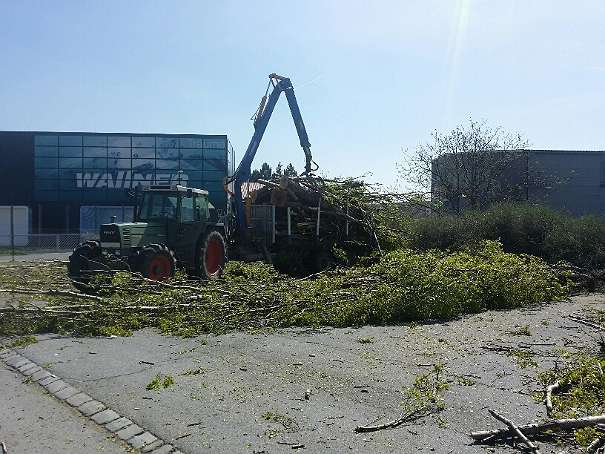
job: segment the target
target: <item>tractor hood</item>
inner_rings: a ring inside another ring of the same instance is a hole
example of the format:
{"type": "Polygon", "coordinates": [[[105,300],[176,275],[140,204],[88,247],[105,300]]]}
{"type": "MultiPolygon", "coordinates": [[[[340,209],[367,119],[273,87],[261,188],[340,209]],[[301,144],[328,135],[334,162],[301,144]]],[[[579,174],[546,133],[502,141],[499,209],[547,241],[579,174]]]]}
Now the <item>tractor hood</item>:
{"type": "Polygon", "coordinates": [[[100,234],[101,248],[124,249],[134,247],[141,247],[147,244],[156,243],[166,243],[167,235],[167,222],[153,221],[150,222],[114,223],[101,225],[100,234]]]}

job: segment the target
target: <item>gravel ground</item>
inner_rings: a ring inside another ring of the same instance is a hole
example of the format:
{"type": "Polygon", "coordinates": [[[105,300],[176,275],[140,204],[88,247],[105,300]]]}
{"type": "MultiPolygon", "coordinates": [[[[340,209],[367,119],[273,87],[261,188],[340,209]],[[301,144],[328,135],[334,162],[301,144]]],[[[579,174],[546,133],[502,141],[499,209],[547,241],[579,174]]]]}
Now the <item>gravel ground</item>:
{"type": "MultiPolygon", "coordinates": [[[[163,336],[152,330],[142,330],[127,338],[80,338],[39,335],[39,342],[22,350],[22,354],[48,368],[67,381],[170,442],[186,453],[208,452],[261,453],[292,452],[296,445],[306,452],[397,452],[479,453],[494,449],[471,444],[468,431],[501,426],[486,413],[490,407],[520,423],[546,418],[544,405],[534,401],[530,394],[538,388],[534,378],[537,371],[552,366],[557,358],[556,348],[597,350],[595,331],[567,319],[566,315],[605,308],[605,295],[595,294],[529,309],[485,313],[462,317],[453,321],[413,326],[365,327],[357,329],[281,330],[269,333],[236,333],[187,339],[163,336]],[[440,361],[451,386],[445,394],[446,409],[441,413],[389,430],[356,435],[353,430],[357,426],[396,418],[401,410],[401,389],[440,361]],[[522,368],[506,349],[532,352],[539,367],[522,368]],[[159,391],[146,391],[146,385],[158,374],[173,376],[175,384],[159,391]],[[526,324],[531,335],[511,334],[526,324]]],[[[542,445],[542,453],[561,452],[561,447],[542,445]]],[[[497,445],[496,452],[514,452],[512,447],[497,445]]]]}

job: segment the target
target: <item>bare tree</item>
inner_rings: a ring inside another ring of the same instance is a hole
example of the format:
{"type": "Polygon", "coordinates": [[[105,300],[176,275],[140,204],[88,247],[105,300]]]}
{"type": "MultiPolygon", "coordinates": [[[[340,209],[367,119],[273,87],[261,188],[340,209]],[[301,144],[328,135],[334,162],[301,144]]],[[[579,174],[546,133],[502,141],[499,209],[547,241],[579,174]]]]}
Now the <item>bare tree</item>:
{"type": "Polygon", "coordinates": [[[484,122],[478,122],[470,119],[467,124],[461,124],[448,133],[442,133],[436,130],[431,134],[432,140],[425,144],[420,145],[411,153],[407,153],[406,160],[400,168],[400,173],[403,179],[425,193],[430,193],[435,206],[443,206],[447,209],[459,213],[465,208],[483,208],[494,202],[506,200],[525,199],[530,177],[527,164],[527,154],[524,150],[528,145],[528,141],[519,134],[508,133],[499,128],[491,128],[484,122]]]}

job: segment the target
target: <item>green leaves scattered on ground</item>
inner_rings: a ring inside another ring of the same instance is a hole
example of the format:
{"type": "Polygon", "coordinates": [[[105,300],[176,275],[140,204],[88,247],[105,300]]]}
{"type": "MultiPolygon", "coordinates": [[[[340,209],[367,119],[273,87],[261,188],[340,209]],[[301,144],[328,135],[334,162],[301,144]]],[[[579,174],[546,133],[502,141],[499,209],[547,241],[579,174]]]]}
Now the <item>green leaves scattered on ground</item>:
{"type": "Polygon", "coordinates": [[[0,345],[0,350],[11,348],[22,348],[32,344],[37,343],[36,337],[32,335],[28,335],[20,337],[6,344],[0,345]]]}
{"type": "MultiPolygon", "coordinates": [[[[230,262],[223,280],[208,282],[187,281],[180,277],[161,283],[148,281],[131,274],[117,273],[98,299],[82,296],[50,296],[50,306],[36,308],[26,305],[14,308],[0,309],[0,333],[11,334],[46,332],[65,332],[83,335],[124,335],[144,327],[155,327],[167,334],[191,336],[203,333],[221,333],[229,330],[300,326],[334,326],[339,327],[388,324],[445,318],[492,309],[514,308],[563,298],[568,290],[568,282],[562,282],[552,269],[537,257],[504,253],[498,242],[484,242],[475,250],[448,254],[440,251],[418,252],[404,249],[387,253],[372,264],[326,272],[307,279],[297,279],[279,274],[269,264],[230,262]]],[[[12,276],[5,278],[6,271],[0,269],[0,279],[11,280],[12,276]]],[[[45,284],[39,283],[32,291],[45,288],[45,284]]]]}
{"type": "Polygon", "coordinates": [[[165,375],[157,374],[151,382],[147,384],[146,389],[149,390],[159,390],[167,388],[174,384],[174,378],[169,375],[165,375]]]}
{"type": "MultiPolygon", "coordinates": [[[[605,358],[587,354],[581,353],[573,355],[567,355],[563,357],[565,363],[564,367],[559,367],[540,373],[538,379],[544,387],[558,382],[560,386],[558,390],[552,394],[553,418],[575,418],[594,415],[600,415],[605,413],[605,358]]],[[[595,428],[589,427],[576,430],[575,435],[576,441],[582,446],[588,445],[601,434],[595,428]]]]}

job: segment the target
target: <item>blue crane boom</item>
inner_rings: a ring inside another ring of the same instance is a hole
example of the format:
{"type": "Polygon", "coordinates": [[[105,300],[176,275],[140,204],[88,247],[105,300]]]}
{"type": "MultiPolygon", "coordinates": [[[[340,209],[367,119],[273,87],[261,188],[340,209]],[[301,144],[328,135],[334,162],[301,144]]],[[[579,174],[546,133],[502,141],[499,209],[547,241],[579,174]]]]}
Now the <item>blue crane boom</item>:
{"type": "Polygon", "coordinates": [[[230,181],[234,183],[235,205],[235,214],[239,233],[244,235],[247,228],[244,203],[241,190],[242,183],[248,181],[251,175],[251,166],[276,104],[282,92],[284,91],[305,157],[305,170],[302,175],[307,175],[314,171],[310,146],[311,146],[290,79],[273,73],[269,75],[270,82],[265,95],[262,99],[259,107],[254,117],[254,133],[242,159],[230,181]],[[267,96],[269,89],[273,87],[272,92],[267,96]]]}

